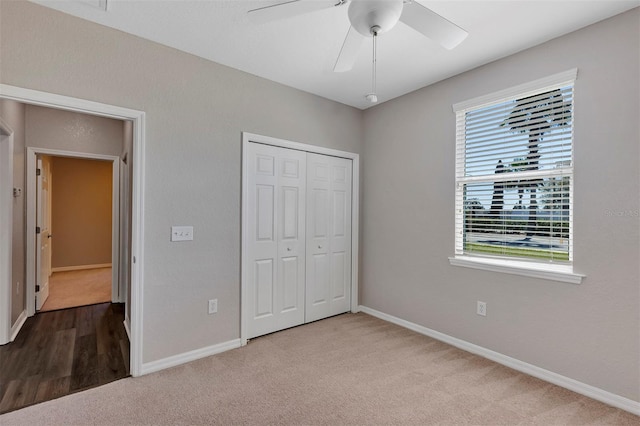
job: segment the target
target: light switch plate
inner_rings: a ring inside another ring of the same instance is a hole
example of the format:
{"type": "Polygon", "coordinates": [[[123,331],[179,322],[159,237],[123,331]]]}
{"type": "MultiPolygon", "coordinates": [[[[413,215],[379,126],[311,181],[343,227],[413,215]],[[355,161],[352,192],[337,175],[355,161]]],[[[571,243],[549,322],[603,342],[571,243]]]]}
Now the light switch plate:
{"type": "Polygon", "coordinates": [[[208,301],[208,314],[212,314],[217,313],[218,309],[218,300],[216,299],[212,299],[208,301]]]}
{"type": "Polygon", "coordinates": [[[171,242],[178,241],[189,241],[193,240],[193,226],[171,226],[171,242]]]}

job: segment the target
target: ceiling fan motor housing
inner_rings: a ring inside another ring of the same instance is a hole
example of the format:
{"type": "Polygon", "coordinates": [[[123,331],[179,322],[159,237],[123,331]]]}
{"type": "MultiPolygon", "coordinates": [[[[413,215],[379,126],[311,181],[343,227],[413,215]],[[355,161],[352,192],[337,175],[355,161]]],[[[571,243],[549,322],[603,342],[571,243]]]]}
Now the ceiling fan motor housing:
{"type": "Polygon", "coordinates": [[[376,35],[387,31],[394,27],[401,15],[403,7],[403,0],[352,0],[349,5],[348,16],[352,26],[361,34],[368,37],[372,36],[372,28],[377,26],[376,35]]]}

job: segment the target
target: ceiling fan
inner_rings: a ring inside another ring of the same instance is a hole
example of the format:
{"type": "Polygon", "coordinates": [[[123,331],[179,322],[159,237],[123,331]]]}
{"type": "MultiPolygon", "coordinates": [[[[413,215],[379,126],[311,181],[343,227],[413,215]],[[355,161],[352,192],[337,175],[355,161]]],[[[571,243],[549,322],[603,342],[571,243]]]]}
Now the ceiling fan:
{"type": "Polygon", "coordinates": [[[376,40],[378,35],[390,30],[400,21],[414,29],[428,38],[438,43],[447,49],[452,49],[462,42],[468,35],[466,31],[431,10],[412,0],[291,0],[286,2],[259,8],[248,11],[248,15],[253,22],[264,23],[288,18],[331,7],[340,7],[348,5],[348,17],[351,24],[334,67],[334,72],[345,72],[352,68],[363,41],[365,37],[373,37],[373,42],[372,92],[365,96],[372,103],[377,102],[376,85],[376,40]]]}

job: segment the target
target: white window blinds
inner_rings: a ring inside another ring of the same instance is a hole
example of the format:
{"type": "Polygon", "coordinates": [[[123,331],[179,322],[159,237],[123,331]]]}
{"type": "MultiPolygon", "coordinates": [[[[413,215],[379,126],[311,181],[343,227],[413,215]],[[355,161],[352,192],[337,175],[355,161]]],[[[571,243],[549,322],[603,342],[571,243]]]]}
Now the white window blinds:
{"type": "Polygon", "coordinates": [[[576,70],[476,100],[454,106],[456,114],[456,255],[469,255],[513,258],[543,262],[568,262],[572,261],[573,111],[573,86],[576,70]]]}

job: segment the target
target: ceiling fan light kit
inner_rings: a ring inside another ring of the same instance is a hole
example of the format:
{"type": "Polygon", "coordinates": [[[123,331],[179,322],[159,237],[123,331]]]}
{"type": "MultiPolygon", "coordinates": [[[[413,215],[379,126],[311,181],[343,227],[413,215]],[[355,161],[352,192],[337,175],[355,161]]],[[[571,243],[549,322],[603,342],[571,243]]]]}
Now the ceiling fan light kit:
{"type": "Polygon", "coordinates": [[[340,0],[336,2],[323,2],[308,0],[290,0],[283,3],[251,10],[248,13],[255,22],[267,22],[290,17],[327,7],[341,7],[348,3],[348,17],[351,25],[348,31],[334,67],[334,72],[343,72],[351,70],[359,52],[364,37],[373,37],[372,92],[364,96],[369,102],[376,103],[378,99],[376,92],[376,42],[377,36],[390,30],[400,21],[447,49],[452,49],[462,42],[468,35],[466,31],[417,2],[412,0],[340,0]]]}
{"type": "Polygon", "coordinates": [[[372,36],[374,27],[378,27],[377,34],[387,32],[395,26],[399,20],[403,9],[403,0],[352,0],[348,9],[348,16],[352,26],[362,35],[368,37],[372,36]]]}

